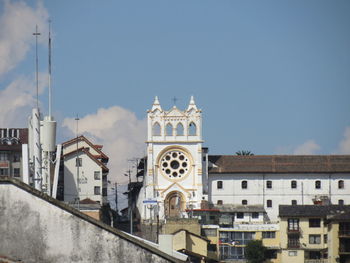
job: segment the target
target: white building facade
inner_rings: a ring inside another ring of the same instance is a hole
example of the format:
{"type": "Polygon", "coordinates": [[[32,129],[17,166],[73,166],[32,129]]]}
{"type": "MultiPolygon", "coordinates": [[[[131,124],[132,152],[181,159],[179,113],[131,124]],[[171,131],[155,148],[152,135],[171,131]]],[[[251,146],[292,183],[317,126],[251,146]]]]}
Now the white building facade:
{"type": "Polygon", "coordinates": [[[76,202],[78,197],[80,201],[86,199],[90,199],[99,203],[102,205],[107,203],[107,176],[109,171],[106,165],[108,161],[108,157],[101,151],[102,146],[92,144],[88,139],[83,136],[79,137],[63,143],[63,164],[64,186],[64,201],[73,203],[76,202]]]}
{"type": "Polygon", "coordinates": [[[279,205],[309,205],[317,203],[344,204],[350,204],[350,156],[335,156],[210,156],[209,165],[209,201],[216,204],[259,205],[263,205],[271,221],[277,221],[279,205]]]}
{"type": "Polygon", "coordinates": [[[139,195],[138,204],[138,208],[142,219],[148,219],[153,216],[154,210],[157,209],[161,219],[168,217],[180,217],[185,215],[184,210],[191,208],[199,208],[203,197],[202,157],[202,125],[201,110],[198,109],[192,97],[186,110],[182,111],[175,106],[168,111],[162,109],[157,96],[150,111],[149,109],[147,118],[148,124],[147,149],[147,168],[144,177],[144,185],[139,195]]]}

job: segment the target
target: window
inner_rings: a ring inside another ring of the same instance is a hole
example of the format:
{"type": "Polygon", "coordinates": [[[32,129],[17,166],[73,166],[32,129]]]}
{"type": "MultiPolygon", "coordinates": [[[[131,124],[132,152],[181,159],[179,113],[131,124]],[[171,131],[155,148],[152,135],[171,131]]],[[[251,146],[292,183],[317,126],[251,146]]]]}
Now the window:
{"type": "Polygon", "coordinates": [[[267,238],[265,239],[270,238],[275,238],[276,232],[274,231],[265,231],[267,232],[262,232],[262,238],[267,238]]]}
{"type": "Polygon", "coordinates": [[[291,180],[291,187],[292,189],[296,189],[297,187],[297,181],[293,180],[292,182],[291,180]]]}
{"type": "Polygon", "coordinates": [[[107,196],[107,188],[103,188],[102,190],[102,194],[103,196],[107,196]]]}
{"type": "Polygon", "coordinates": [[[321,181],[317,180],[316,182],[315,180],[315,188],[317,189],[321,189],[321,181]]]}
{"type": "Polygon", "coordinates": [[[300,244],[299,235],[288,235],[288,245],[287,243],[288,248],[300,248],[300,244]]]}
{"type": "Polygon", "coordinates": [[[252,214],[252,218],[256,219],[259,218],[259,213],[257,212],[253,212],[252,214]]]}
{"type": "Polygon", "coordinates": [[[0,152],[0,161],[7,161],[8,159],[8,153],[6,152],[0,152]]]}
{"type": "Polygon", "coordinates": [[[321,222],[320,218],[310,218],[309,221],[309,227],[315,228],[316,227],[320,227],[321,223],[321,222]]]}
{"type": "Polygon", "coordinates": [[[82,165],[82,158],[76,158],[76,167],[81,167],[82,165]]]}
{"type": "Polygon", "coordinates": [[[326,234],[324,234],[324,243],[326,244],[328,241],[328,235],[326,234]]]}
{"type": "Polygon", "coordinates": [[[223,187],[223,181],[217,181],[217,189],[222,189],[223,187]]]}
{"type": "Polygon", "coordinates": [[[272,200],[267,200],[267,206],[268,208],[272,208],[272,200]]]}
{"type": "Polygon", "coordinates": [[[13,162],[20,162],[20,154],[16,153],[13,155],[13,162]]]}
{"type": "Polygon", "coordinates": [[[266,181],[266,188],[271,189],[272,187],[272,181],[266,181]]]}
{"type": "Polygon", "coordinates": [[[182,124],[183,123],[178,123],[176,129],[176,135],[181,136],[185,135],[184,134],[184,128],[182,124]]]}
{"type": "Polygon", "coordinates": [[[339,180],[338,183],[338,189],[344,189],[344,181],[343,180],[339,180]]]}
{"type": "Polygon", "coordinates": [[[297,205],[297,200],[292,200],[291,203],[293,205],[297,205]]]}
{"type": "Polygon", "coordinates": [[[211,237],[216,237],[217,235],[217,230],[215,229],[202,229],[202,232],[204,236],[211,237]]]}
{"type": "Polygon", "coordinates": [[[169,122],[166,126],[166,134],[167,136],[171,136],[173,133],[173,127],[169,122]]]}
{"type": "Polygon", "coordinates": [[[160,136],[161,134],[161,128],[159,123],[157,121],[153,126],[153,135],[156,136],[160,136]]]}
{"type": "Polygon", "coordinates": [[[242,205],[247,205],[248,204],[247,200],[242,200],[242,205]]]}
{"type": "Polygon", "coordinates": [[[217,200],[217,205],[223,205],[223,201],[221,200],[217,200]]]}
{"type": "Polygon", "coordinates": [[[299,219],[293,218],[289,218],[288,221],[288,230],[291,231],[298,231],[299,229],[299,219]]]}
{"type": "Polygon", "coordinates": [[[13,176],[16,177],[20,177],[20,168],[14,168],[13,171],[13,176]]]}
{"type": "Polygon", "coordinates": [[[289,251],[288,254],[290,257],[295,256],[297,256],[297,251],[289,251]]]}
{"type": "Polygon", "coordinates": [[[344,200],[340,199],[338,201],[338,205],[344,205],[344,200]]]}
{"type": "Polygon", "coordinates": [[[244,213],[242,212],[238,212],[236,215],[237,218],[239,219],[243,219],[244,217],[244,213]]]}
{"type": "Polygon", "coordinates": [[[8,174],[8,169],[7,168],[3,169],[5,168],[0,168],[0,175],[7,176],[8,174]]]}
{"type": "Polygon", "coordinates": [[[321,242],[321,235],[309,235],[309,244],[320,244],[321,242]]]}
{"type": "Polygon", "coordinates": [[[191,136],[193,136],[197,135],[197,133],[196,128],[197,130],[195,123],[191,122],[189,126],[188,134],[191,136]]]}
{"type": "Polygon", "coordinates": [[[95,186],[94,189],[94,194],[96,195],[100,195],[101,194],[101,190],[100,186],[95,186]]]}
{"type": "Polygon", "coordinates": [[[101,174],[100,171],[94,171],[94,179],[96,180],[100,180],[101,179],[100,174],[101,174]]]}
{"type": "Polygon", "coordinates": [[[247,181],[242,181],[241,184],[242,189],[247,189],[247,181]]]}

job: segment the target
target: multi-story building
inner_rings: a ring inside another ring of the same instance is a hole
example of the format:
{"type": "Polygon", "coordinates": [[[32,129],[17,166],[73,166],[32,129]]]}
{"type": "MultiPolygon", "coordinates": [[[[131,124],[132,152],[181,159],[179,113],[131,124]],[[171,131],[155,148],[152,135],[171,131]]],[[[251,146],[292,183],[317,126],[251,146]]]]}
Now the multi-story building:
{"type": "MultiPolygon", "coordinates": [[[[281,258],[283,263],[293,262],[318,263],[339,262],[339,256],[343,247],[339,244],[348,244],[348,249],[350,243],[342,242],[343,232],[339,231],[340,224],[336,223],[337,216],[341,216],[343,213],[350,212],[350,205],[282,205],[279,207],[280,227],[281,258]],[[327,217],[334,218],[334,220],[328,221],[327,217]]],[[[350,223],[348,219],[340,225],[346,229],[349,225],[344,223],[350,223]]],[[[347,253],[350,254],[350,248],[347,253]]],[[[345,263],[346,261],[340,261],[345,263]]]]}
{"type": "Polygon", "coordinates": [[[345,212],[339,214],[331,215],[327,216],[327,220],[326,220],[328,227],[328,255],[329,263],[333,263],[337,262],[344,263],[350,262],[350,212],[345,212]]]}
{"type": "Polygon", "coordinates": [[[350,155],[301,156],[285,156],[281,155],[269,156],[230,156],[221,155],[217,156],[209,156],[208,170],[209,176],[209,193],[208,200],[214,204],[232,204],[255,205],[263,205],[271,221],[277,221],[278,217],[278,209],[279,205],[309,205],[327,200],[332,204],[350,204],[350,195],[348,194],[350,190],[350,155]]]}
{"type": "Polygon", "coordinates": [[[0,131],[0,176],[7,176],[16,178],[22,180],[23,175],[22,150],[22,144],[28,144],[28,129],[22,128],[1,128],[0,131]]]}
{"type": "Polygon", "coordinates": [[[85,136],[80,136],[62,144],[62,160],[63,182],[60,183],[64,185],[64,202],[76,202],[79,200],[90,199],[102,205],[107,203],[107,177],[109,170],[106,166],[109,158],[106,154],[101,151],[102,147],[101,145],[94,145],[85,136]]]}

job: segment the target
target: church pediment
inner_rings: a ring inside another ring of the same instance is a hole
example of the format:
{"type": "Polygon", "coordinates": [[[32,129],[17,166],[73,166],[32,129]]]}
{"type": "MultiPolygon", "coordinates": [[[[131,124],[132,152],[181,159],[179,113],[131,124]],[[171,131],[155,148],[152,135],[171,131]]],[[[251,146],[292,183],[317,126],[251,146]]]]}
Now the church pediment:
{"type": "Polygon", "coordinates": [[[170,117],[181,117],[185,116],[184,112],[180,111],[177,107],[174,106],[171,110],[166,113],[166,116],[168,117],[172,116],[170,117]]]}

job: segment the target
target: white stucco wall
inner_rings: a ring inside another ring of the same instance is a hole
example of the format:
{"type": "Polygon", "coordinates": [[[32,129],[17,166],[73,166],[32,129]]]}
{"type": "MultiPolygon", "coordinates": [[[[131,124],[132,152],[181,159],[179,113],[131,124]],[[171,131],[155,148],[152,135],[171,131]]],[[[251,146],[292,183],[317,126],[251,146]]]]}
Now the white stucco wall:
{"type": "Polygon", "coordinates": [[[308,174],[209,174],[209,200],[215,204],[218,200],[222,200],[224,204],[232,204],[241,205],[243,200],[247,200],[249,205],[263,205],[268,215],[272,221],[278,220],[278,209],[279,205],[292,205],[292,200],[296,200],[298,204],[313,204],[313,199],[317,196],[328,196],[333,204],[338,204],[339,199],[344,200],[344,204],[350,204],[350,195],[348,194],[350,190],[350,174],[341,173],[334,174],[306,173],[308,174]],[[338,186],[338,180],[344,180],[344,188],[339,190],[338,186]],[[297,188],[291,189],[291,180],[297,181],[297,188]],[[321,189],[315,189],[315,181],[321,181],[321,189]],[[223,189],[217,189],[217,181],[223,181],[223,189]],[[248,184],[247,189],[242,189],[241,184],[245,179],[248,184]],[[266,186],[266,181],[272,181],[272,188],[268,189],[266,186]],[[267,200],[272,200],[272,208],[267,207],[267,200]]]}
{"type": "MultiPolygon", "coordinates": [[[[80,151],[79,156],[82,160],[82,165],[79,169],[79,196],[80,200],[87,198],[98,202],[103,203],[102,192],[103,187],[102,176],[102,168],[86,154],[80,151]],[[95,185],[100,187],[100,195],[95,195],[94,190],[95,185]],[[94,177],[94,172],[99,170],[100,174],[100,179],[96,180],[94,177]]],[[[70,154],[64,158],[64,201],[69,202],[74,201],[75,198],[77,198],[77,179],[76,154],[70,154]]]]}
{"type": "Polygon", "coordinates": [[[131,237],[124,237],[127,235],[115,230],[108,230],[108,226],[102,228],[97,221],[85,220],[84,215],[78,216],[70,211],[71,208],[62,209],[57,200],[48,201],[40,197],[41,194],[34,195],[24,187],[24,189],[10,183],[0,183],[0,231],[1,235],[0,244],[0,254],[18,260],[29,263],[34,262],[150,262],[177,262],[176,260],[163,254],[157,250],[139,242],[131,237]],[[116,235],[113,231],[120,233],[116,235]]]}

